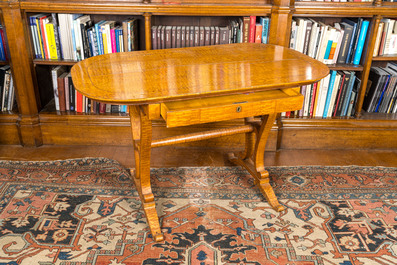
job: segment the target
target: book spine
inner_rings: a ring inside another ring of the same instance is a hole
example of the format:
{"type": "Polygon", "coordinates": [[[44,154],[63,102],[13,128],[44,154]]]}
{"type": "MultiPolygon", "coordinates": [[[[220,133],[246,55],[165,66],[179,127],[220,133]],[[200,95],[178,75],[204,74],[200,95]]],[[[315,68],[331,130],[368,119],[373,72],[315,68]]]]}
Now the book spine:
{"type": "Polygon", "coordinates": [[[255,41],[255,35],[256,29],[255,31],[256,23],[256,16],[250,16],[250,20],[249,33],[249,41],[250,43],[254,43],[255,41]]]}
{"type": "Polygon", "coordinates": [[[350,60],[352,56],[352,52],[354,47],[353,48],[354,44],[354,40],[355,36],[357,33],[357,24],[355,23],[353,27],[352,33],[349,45],[349,47],[347,52],[346,59],[345,63],[350,63],[350,60]]]}
{"type": "Polygon", "coordinates": [[[50,59],[56,60],[58,59],[57,54],[57,50],[55,38],[54,33],[54,25],[51,23],[49,23],[44,26],[46,26],[48,42],[49,51],[50,59]]]}
{"type": "Polygon", "coordinates": [[[60,40],[59,35],[59,29],[58,24],[57,15],[56,13],[52,13],[52,21],[54,29],[54,37],[56,45],[57,53],[57,57],[58,59],[62,59],[61,52],[60,40]]]}
{"type": "Polygon", "coordinates": [[[353,29],[349,27],[345,27],[344,34],[342,41],[341,47],[339,53],[337,60],[337,63],[342,64],[346,63],[347,55],[349,47],[349,42],[351,38],[352,30],[353,29]]]}
{"type": "Polygon", "coordinates": [[[338,71],[332,70],[331,71],[331,72],[329,84],[326,98],[325,103],[323,114],[323,118],[326,118],[328,114],[328,110],[330,106],[330,103],[334,86],[336,76],[336,72],[338,71]]]}
{"type": "Polygon", "coordinates": [[[256,32],[255,33],[255,43],[261,43],[262,41],[262,32],[263,26],[261,24],[257,23],[255,27],[256,32]]]}
{"type": "Polygon", "coordinates": [[[110,30],[111,46],[112,50],[111,48],[112,53],[113,53],[117,52],[116,37],[115,33],[115,29],[113,28],[111,29],[110,30]]]}
{"type": "Polygon", "coordinates": [[[70,72],[64,79],[64,86],[65,92],[64,90],[65,96],[65,110],[68,111],[70,110],[70,98],[69,93],[70,95],[69,84],[69,80],[70,72]]]}
{"type": "Polygon", "coordinates": [[[360,34],[358,40],[357,46],[354,57],[353,62],[354,65],[359,65],[361,58],[365,41],[368,28],[369,24],[369,21],[363,21],[362,23],[362,27],[360,31],[360,34]]]}
{"type": "Polygon", "coordinates": [[[51,72],[52,76],[52,81],[54,97],[55,105],[56,110],[58,111],[60,110],[59,103],[59,94],[57,78],[57,72],[55,67],[51,72]]]}
{"type": "Polygon", "coordinates": [[[58,77],[57,78],[58,93],[59,97],[59,111],[66,111],[66,107],[65,92],[65,87],[64,78],[60,76],[58,77]]]}
{"type": "Polygon", "coordinates": [[[341,114],[341,116],[346,116],[350,100],[352,89],[354,85],[356,78],[356,76],[354,75],[352,75],[347,89],[345,98],[343,104],[341,114]]]}
{"type": "Polygon", "coordinates": [[[46,25],[47,16],[40,19],[40,26],[41,34],[43,42],[43,48],[45,56],[45,59],[49,59],[50,58],[48,44],[48,39],[46,34],[46,30],[45,23],[46,25]]]}

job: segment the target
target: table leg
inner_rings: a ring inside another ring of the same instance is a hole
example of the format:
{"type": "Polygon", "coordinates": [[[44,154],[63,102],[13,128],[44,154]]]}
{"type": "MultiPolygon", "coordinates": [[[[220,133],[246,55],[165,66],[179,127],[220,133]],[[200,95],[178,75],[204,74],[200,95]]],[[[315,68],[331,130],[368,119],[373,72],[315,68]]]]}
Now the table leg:
{"type": "Polygon", "coordinates": [[[258,186],[272,208],[277,211],[283,211],[284,207],[280,205],[275,194],[273,189],[270,184],[269,172],[264,168],[264,156],[265,148],[268,136],[276,118],[277,113],[266,115],[261,117],[261,121],[258,126],[256,121],[245,120],[246,123],[253,123],[256,129],[251,133],[246,134],[245,152],[242,154],[229,154],[230,161],[247,169],[254,178],[258,186]],[[255,145],[253,145],[253,139],[255,133],[256,138],[255,145]]]}
{"type": "Polygon", "coordinates": [[[165,239],[162,233],[161,233],[159,221],[155,205],[154,196],[152,192],[150,180],[150,162],[151,152],[152,130],[152,124],[147,114],[142,107],[133,105],[129,107],[134,149],[135,161],[135,170],[134,179],[136,187],[141,199],[143,208],[153,237],[155,241],[161,241],[165,239]]]}

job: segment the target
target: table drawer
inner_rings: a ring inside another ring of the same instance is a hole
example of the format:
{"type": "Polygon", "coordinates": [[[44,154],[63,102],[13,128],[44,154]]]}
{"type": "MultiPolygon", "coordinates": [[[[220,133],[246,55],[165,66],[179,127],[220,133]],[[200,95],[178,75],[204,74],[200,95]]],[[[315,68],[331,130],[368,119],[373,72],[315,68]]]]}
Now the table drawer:
{"type": "Polygon", "coordinates": [[[178,101],[165,103],[161,103],[161,115],[164,119],[168,127],[174,127],[213,122],[235,119],[268,114],[276,112],[280,112],[296,110],[301,108],[303,101],[303,97],[299,92],[299,87],[294,89],[265,91],[246,94],[231,95],[189,100],[178,101]]]}

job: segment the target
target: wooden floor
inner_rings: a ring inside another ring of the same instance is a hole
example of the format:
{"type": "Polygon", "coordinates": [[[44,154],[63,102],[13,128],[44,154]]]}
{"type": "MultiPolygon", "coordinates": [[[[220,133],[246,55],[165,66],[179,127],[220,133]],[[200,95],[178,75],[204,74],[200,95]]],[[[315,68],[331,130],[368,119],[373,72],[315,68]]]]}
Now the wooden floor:
{"type": "MultiPolygon", "coordinates": [[[[290,150],[282,150],[275,152],[265,152],[265,165],[270,166],[316,165],[349,165],[380,166],[397,167],[397,150],[290,150]]],[[[126,167],[133,167],[133,152],[131,147],[125,146],[43,146],[35,148],[27,147],[4,145],[0,147],[0,160],[23,160],[28,161],[41,160],[56,160],[72,158],[91,157],[104,157],[116,160],[126,167]]],[[[233,150],[219,149],[211,149],[192,147],[168,147],[153,148],[151,167],[205,166],[228,166],[232,165],[226,158],[226,153],[233,150]]]]}

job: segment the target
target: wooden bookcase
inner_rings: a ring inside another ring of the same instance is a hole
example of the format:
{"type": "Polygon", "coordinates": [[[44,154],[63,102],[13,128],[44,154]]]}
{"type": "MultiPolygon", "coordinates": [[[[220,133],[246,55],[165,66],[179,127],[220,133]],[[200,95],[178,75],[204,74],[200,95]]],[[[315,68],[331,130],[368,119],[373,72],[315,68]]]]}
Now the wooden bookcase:
{"type": "MultiPolygon", "coordinates": [[[[51,66],[62,64],[72,66],[75,62],[40,60],[34,59],[28,20],[29,15],[37,13],[73,13],[90,14],[97,19],[109,17],[137,17],[140,21],[140,49],[151,49],[151,26],[162,21],[194,21],[201,17],[206,21],[220,20],[224,17],[267,16],[271,17],[269,43],[288,46],[292,20],[294,16],[321,18],[365,17],[371,21],[368,38],[361,65],[357,67],[336,65],[329,68],[356,71],[362,79],[362,83],[356,108],[357,112],[356,117],[323,119],[313,118],[279,118],[273,128],[268,144],[268,150],[285,149],[351,149],[360,148],[383,149],[397,148],[397,139],[393,136],[397,129],[397,115],[374,114],[361,111],[369,72],[371,65],[391,60],[397,60],[397,56],[372,57],[378,23],[384,17],[397,17],[397,4],[379,1],[371,2],[296,2],[292,0],[238,0],[230,1],[226,4],[221,0],[179,0],[175,1],[153,0],[95,0],[91,1],[73,0],[0,0],[2,22],[6,29],[11,59],[10,63],[17,92],[18,111],[14,113],[0,113],[0,144],[20,144],[26,146],[39,146],[43,144],[56,145],[81,145],[88,144],[131,145],[129,118],[124,115],[115,114],[101,115],[65,113],[58,113],[46,104],[52,92],[43,85],[47,77],[43,73],[50,70],[51,66]]],[[[243,122],[237,121],[172,129],[166,129],[162,120],[154,123],[153,137],[165,136],[202,130],[209,127],[222,127],[243,122]]],[[[227,141],[212,140],[194,143],[198,145],[225,147],[225,142],[229,147],[242,146],[242,136],[233,136],[227,141]]]]}

